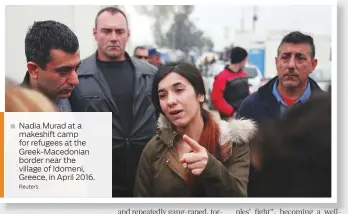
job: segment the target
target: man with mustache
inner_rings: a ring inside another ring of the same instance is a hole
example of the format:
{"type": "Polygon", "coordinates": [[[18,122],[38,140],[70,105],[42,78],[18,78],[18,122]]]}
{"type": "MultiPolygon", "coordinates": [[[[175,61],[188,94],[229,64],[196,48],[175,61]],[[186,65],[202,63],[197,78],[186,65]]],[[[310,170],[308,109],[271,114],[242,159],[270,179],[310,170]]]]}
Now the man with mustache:
{"type": "Polygon", "coordinates": [[[71,112],[71,106],[68,99],[72,93],[73,89],[79,82],[77,74],[77,70],[80,64],[80,59],[79,44],[77,36],[64,24],[54,21],[37,21],[29,29],[25,38],[25,51],[27,62],[27,71],[21,86],[34,89],[46,95],[51,101],[55,103],[60,111],[65,112],[71,112]]]}
{"type": "MultiPolygon", "coordinates": [[[[272,79],[265,85],[259,88],[259,90],[246,98],[239,109],[237,115],[238,118],[246,118],[255,120],[260,125],[281,117],[286,111],[288,109],[307,101],[312,94],[317,91],[322,91],[316,82],[309,77],[317,65],[317,60],[315,57],[315,46],[312,37],[297,31],[288,34],[283,38],[278,48],[277,55],[275,58],[276,67],[278,75],[272,79]]],[[[248,195],[250,198],[256,195],[260,196],[260,194],[254,192],[253,179],[257,174],[251,164],[251,167],[249,176],[248,195]]]]}
{"type": "Polygon", "coordinates": [[[133,196],[133,186],[137,167],[142,151],[146,144],[156,134],[156,112],[151,100],[152,81],[157,68],[147,63],[142,60],[131,56],[125,51],[127,43],[130,37],[130,31],[126,14],[117,7],[106,7],[98,12],[95,21],[95,26],[93,30],[93,35],[97,43],[97,52],[83,60],[79,69],[79,77],[80,83],[76,88],[81,96],[72,102],[73,111],[83,111],[112,112],[112,146],[112,177],[112,197],[129,197],[133,196]]]}

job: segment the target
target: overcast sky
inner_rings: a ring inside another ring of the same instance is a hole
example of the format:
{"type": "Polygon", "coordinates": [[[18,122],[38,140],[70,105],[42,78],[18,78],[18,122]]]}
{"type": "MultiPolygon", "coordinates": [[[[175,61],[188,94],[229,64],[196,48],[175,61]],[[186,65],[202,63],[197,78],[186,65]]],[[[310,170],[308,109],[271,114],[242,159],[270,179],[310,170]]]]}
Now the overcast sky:
{"type": "MultiPolygon", "coordinates": [[[[256,33],[261,36],[266,35],[269,31],[276,30],[298,30],[308,32],[315,34],[326,35],[331,36],[331,23],[332,15],[330,6],[265,6],[257,6],[258,20],[256,24],[256,33]]],[[[213,40],[216,49],[221,49],[233,41],[235,30],[241,30],[242,22],[242,14],[244,14],[244,30],[252,30],[252,18],[254,10],[252,6],[248,6],[218,5],[196,5],[193,13],[190,18],[194,21],[199,29],[203,30],[205,34],[213,40]],[[226,41],[226,36],[228,36],[230,41],[226,41]]],[[[132,6],[126,6],[129,15],[131,20],[132,40],[133,44],[137,45],[144,44],[154,44],[152,36],[151,27],[153,20],[136,12],[132,6]]]]}

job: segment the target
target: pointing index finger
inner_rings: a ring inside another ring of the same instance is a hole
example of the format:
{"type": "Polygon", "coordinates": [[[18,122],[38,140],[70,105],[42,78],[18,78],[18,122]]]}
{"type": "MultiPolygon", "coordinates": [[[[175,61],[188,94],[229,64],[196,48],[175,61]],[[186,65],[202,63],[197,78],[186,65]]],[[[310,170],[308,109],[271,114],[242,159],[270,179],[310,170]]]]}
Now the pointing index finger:
{"type": "Polygon", "coordinates": [[[185,134],[184,136],[183,134],[183,140],[191,147],[194,152],[200,151],[202,147],[203,146],[198,145],[200,144],[185,134]]]}

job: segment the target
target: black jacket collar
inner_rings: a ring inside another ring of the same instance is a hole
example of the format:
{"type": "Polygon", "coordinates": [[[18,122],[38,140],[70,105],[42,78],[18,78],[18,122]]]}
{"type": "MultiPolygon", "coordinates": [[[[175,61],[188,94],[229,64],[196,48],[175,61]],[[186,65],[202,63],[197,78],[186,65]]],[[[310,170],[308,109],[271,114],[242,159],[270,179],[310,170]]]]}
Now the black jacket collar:
{"type": "MultiPolygon", "coordinates": [[[[278,80],[278,76],[276,76],[263,86],[259,88],[258,92],[260,100],[267,110],[267,115],[268,113],[271,119],[280,115],[280,110],[278,101],[273,94],[273,87],[274,83],[278,80]]],[[[316,91],[322,91],[318,84],[311,78],[309,78],[310,85],[311,89],[311,94],[316,91]]]]}

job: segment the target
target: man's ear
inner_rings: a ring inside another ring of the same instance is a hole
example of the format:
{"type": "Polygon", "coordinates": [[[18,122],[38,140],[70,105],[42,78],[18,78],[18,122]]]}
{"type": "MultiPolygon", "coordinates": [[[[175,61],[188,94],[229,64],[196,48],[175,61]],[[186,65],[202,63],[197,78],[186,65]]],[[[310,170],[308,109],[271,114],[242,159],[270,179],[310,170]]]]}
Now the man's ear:
{"type": "Polygon", "coordinates": [[[276,70],[278,73],[279,69],[279,65],[278,67],[280,59],[277,55],[277,57],[275,57],[275,62],[276,70]]]}
{"type": "Polygon", "coordinates": [[[97,27],[93,28],[93,36],[95,40],[97,40],[96,35],[97,37],[97,28],[95,28],[97,27]]]}
{"type": "Polygon", "coordinates": [[[130,37],[131,33],[130,29],[128,27],[127,32],[127,38],[128,36],[127,41],[128,41],[130,37]]]}
{"type": "Polygon", "coordinates": [[[317,59],[313,59],[312,62],[312,66],[313,70],[309,72],[312,73],[314,71],[317,66],[318,62],[318,60],[317,59]]]}
{"type": "Polygon", "coordinates": [[[36,63],[29,61],[31,62],[27,62],[27,67],[30,77],[34,79],[38,79],[38,74],[41,69],[36,63]]]}

